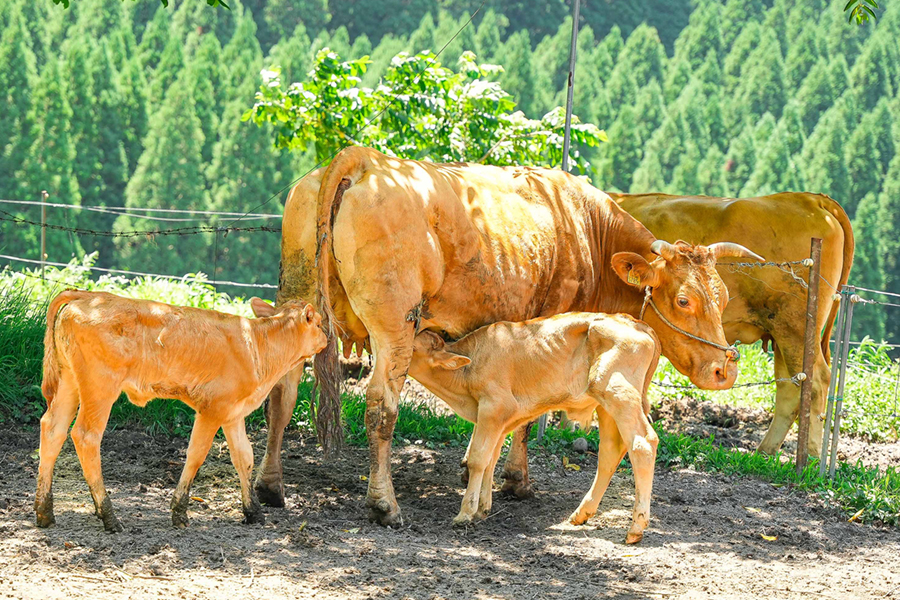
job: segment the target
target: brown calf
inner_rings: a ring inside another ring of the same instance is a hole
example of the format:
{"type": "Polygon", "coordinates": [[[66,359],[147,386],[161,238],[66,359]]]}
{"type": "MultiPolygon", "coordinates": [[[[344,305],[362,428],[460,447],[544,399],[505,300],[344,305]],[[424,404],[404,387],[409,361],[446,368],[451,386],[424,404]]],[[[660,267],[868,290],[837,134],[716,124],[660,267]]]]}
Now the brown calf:
{"type": "Polygon", "coordinates": [[[568,313],[519,323],[501,322],[478,329],[451,345],[429,330],[416,336],[409,374],[450,405],[461,417],[476,423],[468,455],[469,483],[454,524],[466,524],[490,512],[493,474],[506,434],[550,409],[562,409],[581,416],[596,409],[600,430],[597,473],[590,490],[569,520],[581,525],[594,514],[612,476],[625,453],[629,454],[635,477],[636,497],[632,524],[625,542],[639,542],[648,523],[654,464],[658,439],[648,419],[649,409],[646,393],[660,355],[659,342],[649,326],[626,315],[607,315],[591,313],[568,313]]]}
{"type": "Polygon", "coordinates": [[[124,298],[107,293],[67,290],[57,295],[48,308],[42,390],[49,406],[41,420],[40,462],[35,507],[37,525],[43,528],[53,524],[52,476],[55,462],[77,411],[71,434],[97,513],[109,532],[123,529],[115,515],[101,476],[100,444],[112,406],[123,390],[131,402],[141,407],[155,397],[179,399],[197,411],[184,467],[171,504],[173,525],[186,527],[190,486],[220,427],[223,429],[241,485],[243,509],[247,523],[264,523],[264,515],[249,482],[254,457],[243,419],[260,405],[274,383],[305,359],[323,349],[327,340],[320,327],[321,319],[310,305],[289,301],[277,310],[256,297],[250,303],[258,319],[248,319],[215,311],[181,307],[150,301],[124,298]]]}

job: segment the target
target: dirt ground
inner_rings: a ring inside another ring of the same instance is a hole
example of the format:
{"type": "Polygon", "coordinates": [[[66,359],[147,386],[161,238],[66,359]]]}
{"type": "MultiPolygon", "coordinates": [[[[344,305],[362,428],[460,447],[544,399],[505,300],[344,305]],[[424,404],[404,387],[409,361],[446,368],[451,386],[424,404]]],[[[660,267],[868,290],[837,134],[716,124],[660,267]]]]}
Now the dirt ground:
{"type": "MultiPolygon", "coordinates": [[[[312,439],[292,430],[285,440],[286,509],[266,508],[266,526],[241,526],[238,487],[224,442],[217,442],[194,487],[189,529],[172,529],[168,506],[185,455],[186,441],[126,430],[108,432],[103,443],[105,481],[126,532],[110,536],[92,514],[92,504],[70,441],[66,443],[58,463],[55,484],[56,526],[42,531],[32,524],[38,432],[0,431],[0,598],[191,598],[324,598],[460,599],[605,598],[900,598],[900,531],[847,522],[846,516],[817,497],[750,479],[718,476],[686,470],[656,472],[650,529],[638,546],[623,545],[633,499],[633,481],[627,470],[618,472],[596,516],[579,528],[564,524],[593,478],[592,456],[582,456],[580,473],[564,469],[558,456],[532,456],[532,474],[539,492],[533,500],[517,501],[496,497],[492,515],[479,525],[458,531],[448,526],[462,499],[458,465],[463,448],[428,450],[416,445],[394,449],[394,482],[406,522],[399,531],[368,523],[365,507],[367,450],[351,447],[340,460],[325,464],[312,439]]],[[[263,432],[254,441],[259,460],[263,432]]]]}

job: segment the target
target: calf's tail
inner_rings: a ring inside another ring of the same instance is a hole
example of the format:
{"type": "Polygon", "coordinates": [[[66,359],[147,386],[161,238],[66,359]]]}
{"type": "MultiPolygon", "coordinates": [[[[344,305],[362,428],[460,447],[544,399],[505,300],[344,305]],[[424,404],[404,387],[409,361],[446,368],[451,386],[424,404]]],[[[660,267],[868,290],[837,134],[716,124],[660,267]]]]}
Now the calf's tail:
{"type": "Polygon", "coordinates": [[[84,295],[83,291],[68,289],[59,294],[50,302],[47,313],[47,325],[44,338],[43,374],[41,389],[49,407],[57,393],[60,375],[60,370],[55,341],[55,327],[58,314],[63,306],[84,295]]]}

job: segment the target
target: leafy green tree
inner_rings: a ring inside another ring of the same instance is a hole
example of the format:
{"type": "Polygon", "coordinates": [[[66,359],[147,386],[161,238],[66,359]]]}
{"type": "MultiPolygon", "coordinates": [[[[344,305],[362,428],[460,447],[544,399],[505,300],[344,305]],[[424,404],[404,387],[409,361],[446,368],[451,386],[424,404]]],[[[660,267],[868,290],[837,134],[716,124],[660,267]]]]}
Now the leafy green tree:
{"type": "MultiPolygon", "coordinates": [[[[318,160],[326,160],[350,143],[370,146],[388,153],[413,158],[428,157],[437,161],[459,160],[497,164],[561,164],[564,111],[559,108],[547,114],[540,121],[528,119],[514,111],[515,104],[497,82],[489,81],[498,73],[498,66],[478,65],[472,53],[463,54],[458,73],[438,65],[431,54],[399,55],[393,60],[380,85],[374,89],[359,86],[368,63],[360,60],[344,62],[333,52],[323,51],[318,54],[314,71],[307,81],[283,91],[277,72],[266,72],[254,107],[244,115],[259,124],[272,123],[277,147],[303,150],[314,147],[318,160]],[[410,89],[414,85],[419,92],[414,95],[404,95],[402,103],[396,101],[396,92],[410,89]]],[[[577,146],[595,146],[605,139],[605,134],[592,125],[581,124],[574,117],[572,131],[573,144],[577,146]]],[[[574,155],[572,164],[583,174],[589,167],[582,155],[574,155]]]]}
{"type": "Polygon", "coordinates": [[[850,74],[846,59],[843,55],[836,55],[830,62],[828,66],[828,77],[831,88],[831,96],[836,99],[842,96],[850,87],[850,74]]]}
{"type": "Polygon", "coordinates": [[[402,37],[395,37],[391,34],[388,34],[383,37],[378,45],[374,49],[370,58],[370,64],[367,68],[363,76],[362,84],[365,86],[375,86],[381,77],[387,70],[393,58],[400,53],[406,51],[408,44],[406,39],[402,37]]]}
{"type": "MultiPolygon", "coordinates": [[[[22,166],[22,160],[30,142],[31,131],[30,116],[31,97],[37,75],[34,55],[30,47],[30,38],[19,5],[12,5],[6,8],[8,12],[5,16],[7,23],[0,32],[0,103],[3,107],[3,115],[0,119],[0,197],[17,197],[20,193],[20,186],[15,174],[22,166]]],[[[32,195],[36,190],[28,190],[32,195]]]]}
{"type": "Polygon", "coordinates": [[[704,108],[705,122],[708,127],[710,140],[711,144],[723,150],[727,148],[727,139],[723,113],[719,99],[719,94],[713,91],[709,97],[704,108]]]}
{"type": "Polygon", "coordinates": [[[702,155],[707,151],[712,141],[708,116],[706,109],[708,104],[703,89],[702,83],[698,80],[694,79],[682,92],[670,109],[679,113],[685,125],[684,138],[697,145],[698,151],[693,166],[694,170],[702,155]]]}
{"type": "MultiPolygon", "coordinates": [[[[26,190],[33,199],[40,190],[47,190],[54,202],[66,204],[79,205],[81,201],[77,181],[73,171],[75,152],[71,136],[70,122],[73,114],[67,99],[67,94],[61,61],[50,57],[42,68],[38,83],[34,90],[28,119],[33,125],[33,136],[17,177],[21,184],[20,190],[26,190]]],[[[82,250],[77,238],[64,232],[48,230],[46,237],[47,254],[50,260],[66,262],[71,255],[79,255],[82,250]]],[[[7,249],[32,255],[36,254],[39,228],[31,227],[24,231],[13,230],[10,236],[12,244],[7,249]]],[[[63,208],[64,212],[48,215],[48,222],[65,222],[70,219],[69,211],[63,208]]]]}
{"type": "MultiPolygon", "coordinates": [[[[222,102],[227,102],[235,97],[235,92],[239,87],[248,73],[259,73],[259,67],[262,63],[262,50],[256,37],[256,24],[248,15],[237,20],[234,33],[230,40],[223,48],[221,54],[224,67],[221,71],[221,84],[227,92],[223,97],[222,102]]],[[[334,41],[344,43],[342,37],[336,33],[334,41]]]]}
{"type": "MultiPolygon", "coordinates": [[[[880,209],[877,195],[869,192],[860,202],[852,226],[854,233],[855,245],[853,265],[853,282],[862,287],[879,290],[885,289],[884,257],[881,253],[884,245],[879,236],[883,231],[879,218],[880,209]]],[[[885,339],[885,314],[882,306],[864,306],[863,310],[855,311],[853,317],[854,329],[865,333],[874,339],[879,341],[885,339]]],[[[896,238],[893,232],[889,234],[896,238]]]]}
{"type": "MultiPolygon", "coordinates": [[[[554,103],[559,92],[564,89],[567,79],[572,26],[571,18],[567,17],[559,27],[555,35],[546,37],[538,43],[532,55],[532,64],[535,75],[535,109],[540,113],[548,111],[554,103]]],[[[615,97],[615,93],[610,91],[611,97],[615,97]]]]}
{"type": "Polygon", "coordinates": [[[476,48],[475,31],[473,27],[464,26],[469,19],[468,15],[461,16],[458,20],[446,11],[440,11],[434,33],[435,47],[431,50],[436,54],[441,51],[443,46],[443,53],[439,56],[447,65],[454,65],[459,57],[466,51],[472,51],[476,48]]]}
{"type": "MultiPolygon", "coordinates": [[[[125,202],[127,207],[170,208],[186,210],[200,210],[209,206],[208,189],[203,172],[201,153],[204,142],[200,121],[196,114],[192,89],[185,72],[169,89],[157,112],[151,117],[144,150],[134,174],[127,184],[125,202]]],[[[118,255],[125,268],[144,270],[148,264],[158,264],[157,257],[161,251],[165,253],[166,274],[194,273],[200,271],[209,273],[213,266],[210,253],[211,236],[205,233],[175,237],[124,237],[115,239],[118,255]]],[[[156,230],[156,223],[126,216],[116,219],[115,227],[117,231],[156,230]]]]}
{"type": "Polygon", "coordinates": [[[884,97],[876,106],[874,110],[863,116],[862,122],[868,122],[875,135],[875,144],[877,152],[878,161],[881,167],[881,172],[886,173],[890,163],[895,154],[895,140],[899,137],[892,134],[892,129],[898,125],[898,119],[891,113],[888,100],[884,97]]]}
{"type": "Polygon", "coordinates": [[[429,11],[423,17],[417,29],[410,35],[409,44],[409,48],[411,52],[416,53],[424,51],[430,51],[434,48],[435,42],[435,23],[432,15],[429,11]]]}

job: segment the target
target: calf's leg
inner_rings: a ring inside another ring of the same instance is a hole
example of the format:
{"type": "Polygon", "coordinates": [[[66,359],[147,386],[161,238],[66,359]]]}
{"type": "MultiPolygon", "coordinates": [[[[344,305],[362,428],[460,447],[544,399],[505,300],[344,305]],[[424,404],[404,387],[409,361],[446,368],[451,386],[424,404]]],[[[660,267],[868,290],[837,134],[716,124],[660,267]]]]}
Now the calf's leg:
{"type": "Polygon", "coordinates": [[[597,412],[599,431],[599,439],[597,471],[591,487],[569,519],[572,524],[579,525],[584,523],[594,515],[614,473],[627,451],[625,444],[620,435],[614,419],[603,407],[598,407],[597,412]]]}
{"type": "Polygon", "coordinates": [[[620,435],[625,440],[635,479],[635,501],[632,524],[626,536],[626,544],[638,543],[643,538],[643,533],[649,523],[650,505],[658,438],[649,421],[642,411],[626,419],[622,419],[618,422],[620,435]]]}
{"type": "Polygon", "coordinates": [[[71,433],[74,445],[82,467],[85,478],[92,496],[97,514],[103,522],[105,529],[110,532],[120,532],[124,529],[116,517],[103,481],[100,448],[112,405],[118,396],[118,391],[113,392],[89,385],[86,381],[79,381],[79,389],[82,396],[82,402],[71,433]]]}
{"type": "Polygon", "coordinates": [[[64,442],[78,406],[78,393],[73,380],[67,371],[63,371],[57,393],[48,406],[47,410],[41,419],[40,459],[34,507],[37,527],[47,527],[55,523],[53,508],[52,481],[55,463],[64,442]]]}
{"type": "Polygon", "coordinates": [[[199,468],[205,460],[220,424],[202,413],[197,413],[191,435],[187,452],[187,458],[171,502],[172,520],[174,526],[179,528],[188,527],[187,507],[190,497],[190,488],[199,468]]]}
{"type": "Polygon", "coordinates": [[[254,487],[262,504],[282,508],[285,504],[281,454],[284,432],[291,419],[297,401],[298,385],[305,366],[301,365],[287,374],[272,388],[267,401],[265,411],[267,426],[267,435],[266,450],[256,477],[254,487]]]}
{"type": "Polygon", "coordinates": [[[486,469],[485,474],[482,480],[482,486],[479,495],[478,518],[483,519],[491,512],[492,504],[493,478],[497,462],[501,453],[505,437],[506,436],[501,434],[492,453],[491,459],[490,463],[486,469]]]}
{"type": "Polygon", "coordinates": [[[253,489],[250,484],[250,478],[253,467],[253,453],[252,446],[246,435],[244,418],[239,418],[222,426],[229,448],[231,459],[239,477],[242,495],[242,506],[245,517],[244,523],[249,524],[257,523],[264,524],[265,518],[259,502],[253,489]]]}

